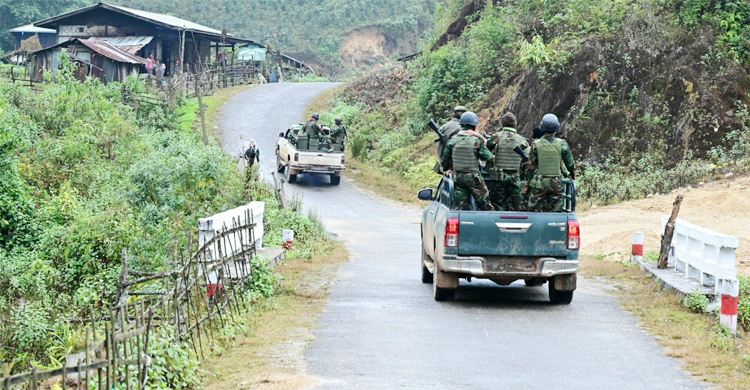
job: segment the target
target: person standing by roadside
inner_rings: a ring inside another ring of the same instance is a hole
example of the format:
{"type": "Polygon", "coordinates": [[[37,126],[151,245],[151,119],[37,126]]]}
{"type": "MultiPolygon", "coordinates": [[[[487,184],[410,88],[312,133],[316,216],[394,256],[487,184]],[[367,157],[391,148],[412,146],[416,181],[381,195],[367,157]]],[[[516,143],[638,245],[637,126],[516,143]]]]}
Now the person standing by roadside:
{"type": "Polygon", "coordinates": [[[442,125],[439,130],[445,137],[445,142],[439,142],[437,148],[437,162],[433,169],[433,171],[439,174],[443,174],[443,171],[441,167],[441,163],[444,151],[447,144],[461,129],[459,122],[462,114],[466,112],[467,108],[461,105],[454,107],[452,117],[449,121],[442,125]]]}
{"type": "Polygon", "coordinates": [[[155,62],[153,54],[149,54],[148,58],[146,59],[146,63],[145,65],[147,72],[150,76],[154,76],[155,66],[156,62],[155,62]]]}
{"type": "Polygon", "coordinates": [[[489,198],[494,208],[499,211],[520,211],[522,185],[520,174],[523,150],[529,147],[527,140],[518,134],[516,129],[517,123],[516,117],[512,113],[508,112],[501,118],[502,130],[491,135],[487,147],[495,155],[488,163],[491,182],[489,186],[489,198]]]}
{"type": "Polygon", "coordinates": [[[478,208],[482,210],[490,211],[494,209],[488,198],[488,190],[480,171],[480,160],[485,161],[494,157],[486,147],[484,140],[475,130],[478,125],[478,119],[475,113],[465,112],[461,117],[459,122],[461,129],[454,138],[449,141],[444,150],[441,166],[446,175],[454,174],[455,191],[454,202],[454,209],[470,209],[472,195],[478,208]]]}
{"type": "Polygon", "coordinates": [[[575,179],[573,156],[566,141],[555,137],[555,133],[560,129],[559,119],[553,114],[548,114],[543,117],[540,128],[546,134],[531,145],[531,149],[529,165],[531,169],[536,169],[536,173],[530,184],[530,195],[528,207],[528,211],[546,211],[559,212],[563,211],[562,188],[561,182],[562,178],[561,162],[565,165],[572,179],[575,179]]]}

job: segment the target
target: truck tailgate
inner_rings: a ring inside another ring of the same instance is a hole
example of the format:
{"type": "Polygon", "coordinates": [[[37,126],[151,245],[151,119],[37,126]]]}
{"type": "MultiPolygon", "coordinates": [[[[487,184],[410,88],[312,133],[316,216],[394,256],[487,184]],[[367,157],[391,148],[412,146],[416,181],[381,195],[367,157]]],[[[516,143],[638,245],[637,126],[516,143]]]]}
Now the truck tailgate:
{"type": "Polygon", "coordinates": [[[565,257],[567,253],[568,219],[568,213],[504,212],[468,211],[460,211],[459,216],[459,234],[458,255],[494,256],[523,256],[546,257],[565,257]]]}
{"type": "Polygon", "coordinates": [[[300,152],[298,164],[303,164],[318,165],[331,166],[337,166],[341,164],[342,153],[331,153],[323,151],[319,152],[300,152]]]}

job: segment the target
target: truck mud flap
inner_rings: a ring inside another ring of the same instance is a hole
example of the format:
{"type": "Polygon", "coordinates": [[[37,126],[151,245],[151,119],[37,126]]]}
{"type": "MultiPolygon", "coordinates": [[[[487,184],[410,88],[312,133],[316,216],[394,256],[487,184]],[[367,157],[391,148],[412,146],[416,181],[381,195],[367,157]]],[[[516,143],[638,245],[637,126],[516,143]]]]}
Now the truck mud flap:
{"type": "Polygon", "coordinates": [[[577,284],[577,274],[571,274],[569,275],[558,275],[554,277],[552,283],[554,283],[555,289],[558,291],[575,291],[577,284]]]}

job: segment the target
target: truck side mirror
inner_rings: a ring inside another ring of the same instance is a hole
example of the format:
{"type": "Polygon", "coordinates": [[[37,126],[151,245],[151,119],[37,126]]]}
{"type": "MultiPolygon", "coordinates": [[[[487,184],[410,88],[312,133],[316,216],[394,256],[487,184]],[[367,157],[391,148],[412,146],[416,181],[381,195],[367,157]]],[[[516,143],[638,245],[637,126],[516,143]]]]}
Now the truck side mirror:
{"type": "Polygon", "coordinates": [[[424,189],[418,192],[418,198],[421,200],[426,201],[430,201],[434,200],[433,193],[433,189],[424,189]]]}
{"type": "Polygon", "coordinates": [[[279,137],[283,138],[285,135],[284,131],[283,133],[282,131],[280,134],[279,132],[279,137]]]}

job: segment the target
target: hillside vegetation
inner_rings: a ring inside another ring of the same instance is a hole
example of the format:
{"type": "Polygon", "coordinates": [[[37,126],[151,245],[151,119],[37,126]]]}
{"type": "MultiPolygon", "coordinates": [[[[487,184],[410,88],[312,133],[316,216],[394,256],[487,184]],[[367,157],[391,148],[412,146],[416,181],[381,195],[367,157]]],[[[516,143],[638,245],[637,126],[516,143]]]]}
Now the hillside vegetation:
{"type": "Polygon", "coordinates": [[[218,29],[225,29],[236,36],[252,39],[265,44],[278,45],[282,52],[309,63],[325,73],[340,74],[345,69],[366,68],[389,62],[397,56],[416,52],[423,32],[430,31],[439,0],[384,0],[380,1],[354,0],[255,0],[251,1],[219,0],[209,2],[193,0],[166,0],[157,2],[145,0],[115,0],[115,4],[174,15],[218,29]]]}
{"type": "Polygon", "coordinates": [[[0,53],[5,52],[9,52],[15,49],[16,41],[8,30],[74,9],[88,5],[90,1],[82,0],[4,0],[0,2],[0,53]]]}
{"type": "Polygon", "coordinates": [[[281,228],[295,229],[299,249],[292,256],[309,257],[327,247],[322,229],[293,210],[279,208],[274,191],[254,181],[245,183],[235,160],[214,143],[205,146],[190,120],[185,124],[181,117],[195,118],[191,105],[179,106],[176,111],[158,106],[143,105],[136,107],[121,103],[123,90],[143,92],[139,82],[102,84],[95,78],[82,83],[73,78],[73,68],[63,60],[63,69],[57,74],[58,82],[43,85],[41,93],[0,80],[0,361],[12,363],[14,373],[32,366],[58,368],[65,355],[75,350],[83,341],[74,319],[105,312],[115,298],[123,253],[127,248],[129,265],[136,271],[164,271],[169,247],[187,248],[187,241],[197,242],[197,219],[255,200],[266,201],[264,246],[281,246],[281,228]]]}
{"type": "Polygon", "coordinates": [[[604,0],[595,2],[580,0],[524,0],[509,2],[455,0],[448,5],[422,55],[403,70],[388,71],[352,84],[333,102],[334,114],[341,113],[350,121],[351,154],[386,171],[404,176],[413,188],[435,184],[439,178],[430,171],[435,158],[431,138],[425,126],[430,117],[446,121],[453,105],[463,104],[480,114],[480,130],[490,133],[500,129],[499,119],[507,110],[517,114],[520,132],[528,138],[545,113],[553,112],[562,120],[562,134],[572,147],[578,163],[580,195],[594,203],[611,203],[669,190],[746,169],[750,149],[750,115],[748,111],[750,84],[750,3],[743,1],[691,0],[604,0]]]}

